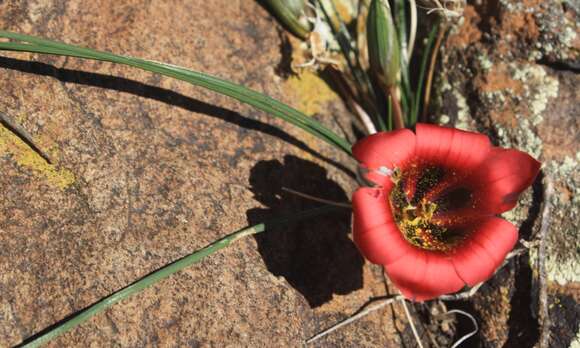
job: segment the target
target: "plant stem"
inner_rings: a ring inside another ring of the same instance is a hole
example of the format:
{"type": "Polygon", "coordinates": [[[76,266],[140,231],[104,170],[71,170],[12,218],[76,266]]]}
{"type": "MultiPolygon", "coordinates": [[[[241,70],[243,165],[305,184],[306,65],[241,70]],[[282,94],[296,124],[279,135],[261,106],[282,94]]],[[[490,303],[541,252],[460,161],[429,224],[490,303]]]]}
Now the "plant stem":
{"type": "Polygon", "coordinates": [[[433,49],[427,77],[426,81],[424,98],[423,107],[423,111],[421,117],[421,121],[425,122],[426,120],[429,107],[430,98],[432,81],[436,63],[440,47],[448,27],[447,22],[439,28],[439,32],[433,49]]]}
{"type": "Polygon", "coordinates": [[[405,127],[403,116],[399,99],[397,95],[397,87],[391,86],[388,90],[388,95],[390,98],[393,112],[394,130],[406,128],[405,127]]]}
{"type": "Polygon", "coordinates": [[[429,59],[429,54],[436,39],[436,35],[438,30],[439,25],[439,21],[436,21],[428,36],[427,44],[424,48],[422,55],[420,68],[420,72],[414,102],[412,108],[411,122],[410,126],[414,125],[417,121],[419,117],[419,107],[421,99],[422,99],[423,87],[425,80],[425,75],[427,67],[427,63],[429,59]]]}

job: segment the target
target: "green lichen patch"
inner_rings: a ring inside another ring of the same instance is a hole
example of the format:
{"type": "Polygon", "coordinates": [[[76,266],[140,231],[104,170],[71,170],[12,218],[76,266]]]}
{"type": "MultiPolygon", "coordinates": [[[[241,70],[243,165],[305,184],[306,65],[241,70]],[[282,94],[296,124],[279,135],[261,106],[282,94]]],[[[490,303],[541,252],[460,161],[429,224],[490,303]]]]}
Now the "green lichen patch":
{"type": "Polygon", "coordinates": [[[533,126],[537,126],[543,119],[542,115],[547,108],[549,100],[558,96],[559,84],[558,79],[548,75],[543,67],[529,64],[521,65],[511,64],[514,69],[513,80],[521,81],[524,87],[523,91],[523,95],[529,107],[531,121],[533,126]]]}
{"type": "Polygon", "coordinates": [[[552,176],[552,180],[556,183],[556,191],[551,200],[552,206],[558,208],[553,210],[551,229],[548,242],[549,250],[546,262],[548,278],[562,285],[571,282],[580,282],[580,240],[577,235],[580,228],[580,175],[578,171],[580,156],[580,151],[575,158],[567,157],[561,162],[551,161],[546,164],[546,172],[552,176]]]}

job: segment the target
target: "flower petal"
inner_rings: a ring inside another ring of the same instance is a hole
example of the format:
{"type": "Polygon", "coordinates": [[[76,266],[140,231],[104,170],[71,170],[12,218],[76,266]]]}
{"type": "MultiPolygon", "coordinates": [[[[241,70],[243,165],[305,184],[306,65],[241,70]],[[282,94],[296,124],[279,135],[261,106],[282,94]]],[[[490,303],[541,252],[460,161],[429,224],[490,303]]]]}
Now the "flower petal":
{"type": "Polygon", "coordinates": [[[386,267],[386,272],[390,279],[405,297],[417,301],[423,301],[435,298],[443,294],[447,294],[456,292],[463,288],[465,283],[458,275],[451,260],[446,256],[442,254],[420,250],[415,253],[409,253],[394,263],[386,267]]]}
{"type": "Polygon", "coordinates": [[[494,148],[488,159],[466,180],[473,188],[473,195],[476,206],[480,211],[492,214],[498,214],[512,209],[516,204],[520,194],[533,183],[542,164],[527,154],[518,150],[494,148]]]}
{"type": "Polygon", "coordinates": [[[459,170],[463,173],[470,172],[475,169],[484,161],[492,147],[488,137],[482,134],[455,129],[426,124],[416,124],[416,156],[424,160],[429,163],[440,165],[445,168],[459,170]]]}
{"type": "Polygon", "coordinates": [[[392,282],[406,298],[413,300],[417,298],[418,291],[425,276],[427,261],[427,252],[417,249],[415,251],[406,255],[390,265],[385,266],[385,271],[392,282]]]}
{"type": "Polygon", "coordinates": [[[371,262],[379,264],[387,264],[399,258],[410,251],[411,247],[404,238],[395,223],[392,214],[388,196],[390,191],[383,188],[379,189],[373,188],[359,188],[353,195],[353,235],[355,243],[363,255],[371,262]]]}
{"type": "Polygon", "coordinates": [[[502,263],[509,251],[513,249],[518,237],[518,232],[514,225],[501,218],[491,217],[476,224],[477,228],[463,245],[459,246],[455,253],[451,256],[453,264],[457,273],[466,284],[473,286],[478,283],[486,280],[492,276],[494,272],[502,263]]]}
{"type": "Polygon", "coordinates": [[[389,190],[383,188],[379,189],[375,188],[362,187],[355,191],[352,198],[353,211],[356,229],[360,232],[364,232],[371,229],[376,226],[383,225],[388,222],[393,222],[393,217],[389,200],[389,190]]]}
{"type": "Polygon", "coordinates": [[[443,164],[449,152],[455,133],[455,129],[426,124],[422,124],[418,123],[416,126],[416,156],[430,163],[443,164]]]}
{"type": "MultiPolygon", "coordinates": [[[[371,174],[382,166],[392,170],[396,167],[402,167],[413,157],[415,146],[415,134],[407,129],[402,129],[389,132],[380,132],[364,138],[358,142],[353,147],[353,155],[371,174]]],[[[389,177],[372,176],[367,175],[367,179],[382,185],[384,180],[389,180],[389,177]]]]}
{"type": "Polygon", "coordinates": [[[358,223],[355,215],[353,235],[354,242],[364,257],[373,263],[377,264],[388,265],[398,260],[402,257],[410,253],[415,252],[414,248],[404,239],[395,222],[389,222],[375,227],[369,230],[361,230],[357,228],[358,223]]]}

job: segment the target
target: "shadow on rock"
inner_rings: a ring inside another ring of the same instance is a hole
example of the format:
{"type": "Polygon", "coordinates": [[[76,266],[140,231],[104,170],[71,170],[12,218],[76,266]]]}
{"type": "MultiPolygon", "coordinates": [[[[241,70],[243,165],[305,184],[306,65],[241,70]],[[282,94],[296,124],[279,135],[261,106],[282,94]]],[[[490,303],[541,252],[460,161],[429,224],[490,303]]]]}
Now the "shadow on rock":
{"type": "Polygon", "coordinates": [[[245,129],[258,131],[280,139],[307,152],[313,156],[330,164],[353,178],[356,174],[339,162],[313,150],[306,144],[276,126],[265,123],[257,119],[250,118],[228,109],[201,101],[164,88],[121,77],[56,67],[52,65],[40,62],[32,62],[0,56],[0,68],[4,68],[37,75],[54,77],[62,82],[90,86],[127,93],[178,107],[189,111],[203,114],[235,125],[245,129]]]}
{"type": "MultiPolygon", "coordinates": [[[[363,260],[355,246],[348,236],[350,229],[350,211],[345,209],[281,229],[261,234],[255,236],[259,251],[269,271],[276,276],[283,276],[291,286],[301,293],[312,307],[317,307],[330,300],[333,294],[347,294],[362,287],[362,274],[363,260]]],[[[269,208],[265,209],[260,208],[252,209],[247,212],[248,220],[251,225],[276,217],[317,207],[322,204],[296,196],[281,189],[283,187],[325,199],[341,202],[348,202],[348,197],[338,184],[328,179],[326,170],[314,163],[291,156],[285,156],[283,164],[276,160],[258,162],[251,171],[250,184],[256,199],[269,208]]]]}

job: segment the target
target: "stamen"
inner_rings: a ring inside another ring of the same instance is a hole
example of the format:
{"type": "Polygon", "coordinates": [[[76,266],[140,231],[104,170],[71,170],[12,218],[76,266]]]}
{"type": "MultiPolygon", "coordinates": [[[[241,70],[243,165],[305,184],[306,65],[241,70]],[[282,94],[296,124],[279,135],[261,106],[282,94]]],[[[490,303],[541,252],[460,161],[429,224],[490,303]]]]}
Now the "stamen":
{"type": "Polygon", "coordinates": [[[439,204],[425,198],[427,191],[438,184],[444,173],[443,169],[431,166],[422,169],[418,166],[411,166],[404,172],[397,168],[393,172],[392,179],[395,184],[389,198],[395,220],[405,239],[415,246],[423,249],[447,252],[451,251],[464,237],[450,229],[435,218],[436,213],[442,208],[439,204]],[[414,187],[409,187],[409,176],[419,177],[414,187]],[[408,189],[416,192],[412,196],[407,193],[408,189]]]}

